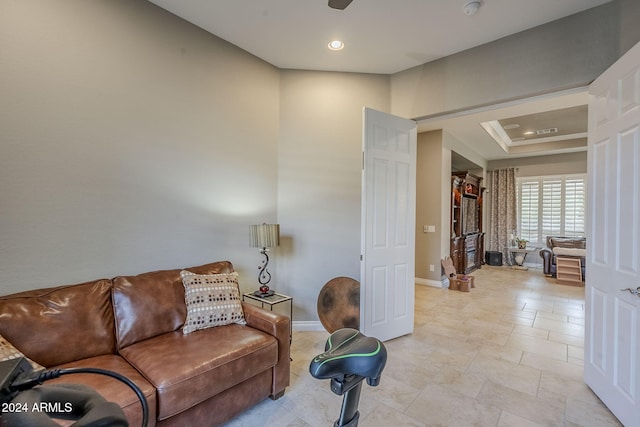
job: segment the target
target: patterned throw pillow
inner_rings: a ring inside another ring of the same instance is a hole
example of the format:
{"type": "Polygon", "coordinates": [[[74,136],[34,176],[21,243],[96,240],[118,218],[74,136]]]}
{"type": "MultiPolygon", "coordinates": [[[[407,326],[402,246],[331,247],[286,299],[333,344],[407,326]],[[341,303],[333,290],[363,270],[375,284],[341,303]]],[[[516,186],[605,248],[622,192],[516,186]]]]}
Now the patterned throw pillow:
{"type": "Polygon", "coordinates": [[[246,323],[242,309],[238,281],[238,276],[237,272],[222,274],[198,275],[185,270],[180,272],[185,290],[185,299],[187,311],[187,316],[182,333],[187,334],[197,330],[235,323],[245,325],[246,323]]]}
{"type": "Polygon", "coordinates": [[[46,368],[33,361],[25,356],[7,340],[0,334],[0,361],[6,361],[14,359],[21,357],[25,357],[29,361],[32,366],[34,370],[41,370],[46,368]]]}

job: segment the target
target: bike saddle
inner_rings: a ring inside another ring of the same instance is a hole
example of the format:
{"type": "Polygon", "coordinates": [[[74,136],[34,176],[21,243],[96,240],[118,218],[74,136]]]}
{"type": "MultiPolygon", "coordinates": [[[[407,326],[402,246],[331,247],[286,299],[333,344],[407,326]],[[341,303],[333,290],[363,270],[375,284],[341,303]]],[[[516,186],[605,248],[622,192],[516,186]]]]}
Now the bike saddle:
{"type": "Polygon", "coordinates": [[[330,335],[325,346],[325,352],[316,356],[312,361],[309,369],[312,376],[319,379],[330,379],[341,381],[352,375],[364,377],[370,386],[378,386],[382,372],[386,363],[387,355],[386,348],[378,339],[361,334],[357,329],[344,328],[336,331],[330,335]]]}

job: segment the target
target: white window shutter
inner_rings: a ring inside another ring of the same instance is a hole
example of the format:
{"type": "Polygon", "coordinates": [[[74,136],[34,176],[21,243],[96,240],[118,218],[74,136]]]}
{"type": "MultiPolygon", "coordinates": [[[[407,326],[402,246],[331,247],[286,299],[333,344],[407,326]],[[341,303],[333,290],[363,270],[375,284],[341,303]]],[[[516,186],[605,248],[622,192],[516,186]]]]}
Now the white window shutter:
{"type": "Polygon", "coordinates": [[[517,178],[518,214],[518,233],[520,237],[540,246],[546,244],[546,237],[550,235],[559,236],[584,236],[585,232],[586,180],[586,174],[578,175],[526,177],[517,178]]]}

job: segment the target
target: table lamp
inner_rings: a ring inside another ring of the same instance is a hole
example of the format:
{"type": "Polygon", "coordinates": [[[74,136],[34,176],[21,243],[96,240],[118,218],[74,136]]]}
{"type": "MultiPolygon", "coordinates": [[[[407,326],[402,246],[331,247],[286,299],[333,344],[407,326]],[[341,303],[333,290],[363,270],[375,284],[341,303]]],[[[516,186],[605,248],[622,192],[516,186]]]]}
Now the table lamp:
{"type": "Polygon", "coordinates": [[[250,246],[260,248],[260,252],[266,257],[258,268],[258,282],[260,285],[259,291],[255,291],[255,295],[264,297],[274,294],[274,291],[269,289],[268,283],[271,281],[271,275],[267,269],[269,258],[267,253],[270,248],[279,246],[279,224],[264,224],[252,225],[250,227],[250,246]]]}

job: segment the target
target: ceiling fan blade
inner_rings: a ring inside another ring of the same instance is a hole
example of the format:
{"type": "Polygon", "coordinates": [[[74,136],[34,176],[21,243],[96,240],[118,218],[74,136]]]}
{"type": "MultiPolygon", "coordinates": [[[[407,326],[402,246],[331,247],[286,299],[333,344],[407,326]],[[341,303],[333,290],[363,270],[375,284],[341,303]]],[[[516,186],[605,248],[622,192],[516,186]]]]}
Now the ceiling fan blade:
{"type": "Polygon", "coordinates": [[[329,7],[336,9],[343,10],[353,1],[351,0],[328,0],[328,3],[329,7]]]}

